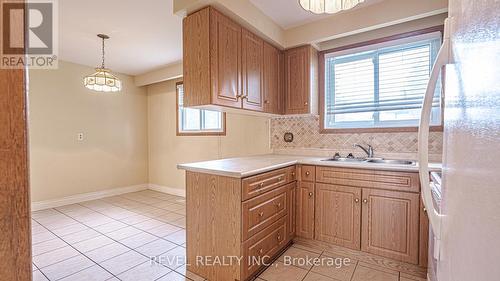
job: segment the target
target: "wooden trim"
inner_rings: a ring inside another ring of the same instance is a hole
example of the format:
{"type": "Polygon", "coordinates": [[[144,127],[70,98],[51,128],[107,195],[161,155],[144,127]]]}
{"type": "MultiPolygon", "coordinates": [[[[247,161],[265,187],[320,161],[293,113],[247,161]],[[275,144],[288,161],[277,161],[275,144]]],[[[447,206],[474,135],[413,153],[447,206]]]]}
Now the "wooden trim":
{"type": "MultiPolygon", "coordinates": [[[[0,219],[0,227],[1,231],[0,240],[0,266],[1,280],[32,280],[31,224],[29,168],[28,131],[27,83],[26,68],[24,69],[0,69],[0,164],[0,219]]],[[[27,12],[25,8],[23,17],[10,19],[22,21],[12,27],[24,27],[27,12]]],[[[13,32],[14,36],[23,36],[26,43],[26,33],[13,32]]],[[[4,23],[5,17],[1,22],[0,30],[4,31],[4,23]]],[[[24,54],[26,50],[24,45],[19,54],[24,54]]],[[[0,7],[7,1],[0,0],[0,7]]],[[[26,1],[18,1],[23,6],[26,1]]]]}
{"type": "Polygon", "coordinates": [[[444,25],[436,26],[417,30],[398,34],[361,42],[338,47],[320,51],[319,53],[322,55],[335,52],[367,46],[396,40],[403,39],[416,36],[425,34],[439,31],[440,32],[444,33],[444,25]]]}
{"type": "Polygon", "coordinates": [[[219,132],[202,131],[190,132],[181,132],[179,126],[179,98],[178,87],[179,85],[183,85],[183,81],[180,81],[176,83],[176,136],[226,136],[226,113],[222,111],[222,123],[223,131],[219,132]]]}
{"type": "MultiPolygon", "coordinates": [[[[396,127],[374,128],[357,128],[331,129],[325,128],[324,124],[325,116],[324,110],[325,96],[324,98],[325,90],[324,83],[325,79],[324,66],[324,62],[325,54],[372,45],[386,42],[420,35],[439,31],[443,33],[444,31],[444,25],[441,25],[432,27],[409,32],[399,34],[376,39],[344,46],[321,51],[318,53],[319,81],[319,104],[320,126],[320,133],[323,134],[350,133],[380,133],[403,132],[418,132],[418,127],[396,127]]],[[[430,131],[443,132],[445,126],[442,125],[438,126],[434,126],[430,127],[430,131]]],[[[441,111],[442,117],[444,116],[444,102],[443,102],[441,111]]],[[[443,83],[442,99],[444,100],[444,80],[443,83]]],[[[443,123],[443,118],[441,122],[443,123]]]]}

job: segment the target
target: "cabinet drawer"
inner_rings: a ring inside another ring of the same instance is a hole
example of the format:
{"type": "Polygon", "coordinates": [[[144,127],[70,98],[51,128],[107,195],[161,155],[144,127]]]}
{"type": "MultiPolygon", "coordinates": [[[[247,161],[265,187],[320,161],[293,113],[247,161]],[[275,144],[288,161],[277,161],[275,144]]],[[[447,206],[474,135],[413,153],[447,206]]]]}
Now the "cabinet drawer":
{"type": "Polygon", "coordinates": [[[268,172],[254,176],[246,178],[242,180],[242,201],[249,199],[264,193],[273,189],[291,182],[296,180],[296,170],[294,165],[290,167],[284,168],[268,172]]]}
{"type": "Polygon", "coordinates": [[[301,170],[300,175],[301,173],[301,181],[315,182],[315,166],[303,165],[302,165],[300,169],[301,170]]]}
{"type": "Polygon", "coordinates": [[[271,191],[243,202],[242,207],[242,240],[244,241],[267,227],[280,218],[288,213],[288,204],[287,200],[289,185],[295,185],[292,182],[291,184],[279,187],[271,191]]]}
{"type": "Polygon", "coordinates": [[[348,168],[326,167],[318,166],[316,170],[316,182],[340,185],[361,187],[368,188],[375,188],[413,192],[419,192],[420,189],[418,173],[382,171],[378,170],[352,169],[348,168]]]}
{"type": "Polygon", "coordinates": [[[267,228],[265,229],[242,244],[242,251],[243,255],[242,266],[242,280],[246,280],[260,268],[271,261],[274,256],[280,252],[286,244],[286,228],[287,216],[280,219],[267,228]]]}

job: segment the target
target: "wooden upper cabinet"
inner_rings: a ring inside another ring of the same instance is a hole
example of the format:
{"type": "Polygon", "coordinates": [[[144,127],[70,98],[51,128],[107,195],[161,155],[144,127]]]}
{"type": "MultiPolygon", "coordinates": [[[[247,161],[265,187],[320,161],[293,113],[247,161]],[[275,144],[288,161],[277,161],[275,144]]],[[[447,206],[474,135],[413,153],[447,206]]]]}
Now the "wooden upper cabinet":
{"type": "Polygon", "coordinates": [[[264,111],[263,90],[263,66],[264,62],[263,57],[263,47],[264,41],[259,37],[253,34],[244,28],[242,31],[242,70],[243,92],[243,108],[260,111],[264,111]]]}
{"type": "Polygon", "coordinates": [[[263,68],[264,75],[263,76],[264,85],[263,89],[264,97],[264,111],[269,113],[282,114],[283,112],[283,65],[283,53],[278,49],[264,41],[263,52],[264,59],[263,68]]]}
{"type": "Polygon", "coordinates": [[[211,7],[207,7],[184,18],[183,23],[183,62],[184,106],[197,106],[212,105],[241,108],[241,101],[239,97],[242,91],[241,78],[241,40],[242,28],[236,23],[211,7]]]}
{"type": "Polygon", "coordinates": [[[296,197],[297,203],[296,208],[296,236],[312,239],[314,236],[314,221],[315,187],[314,183],[304,182],[300,182],[297,190],[296,197]]]}
{"type": "Polygon", "coordinates": [[[218,105],[233,107],[237,108],[241,107],[241,102],[239,98],[241,94],[241,44],[242,28],[236,23],[214,9],[210,9],[211,16],[210,25],[210,56],[212,88],[212,103],[218,105]]]}
{"type": "Polygon", "coordinates": [[[360,249],[361,213],[361,188],[324,184],[316,184],[316,199],[315,206],[316,210],[315,219],[315,239],[358,250],[360,249]]]}
{"type": "Polygon", "coordinates": [[[361,250],[367,252],[391,258],[400,261],[409,263],[418,264],[419,260],[419,193],[411,193],[370,189],[363,189],[362,192],[363,199],[362,203],[362,235],[361,250]]]}
{"type": "Polygon", "coordinates": [[[285,51],[285,114],[316,114],[318,111],[317,70],[317,51],[312,47],[308,45],[291,49],[285,51]]]}
{"type": "Polygon", "coordinates": [[[211,7],[207,7],[185,17],[183,23],[183,53],[184,105],[190,107],[196,106],[211,108],[215,107],[245,109],[255,111],[281,114],[283,106],[283,100],[281,96],[282,88],[283,58],[280,51],[264,41],[262,38],[243,28],[238,23],[211,7]]]}

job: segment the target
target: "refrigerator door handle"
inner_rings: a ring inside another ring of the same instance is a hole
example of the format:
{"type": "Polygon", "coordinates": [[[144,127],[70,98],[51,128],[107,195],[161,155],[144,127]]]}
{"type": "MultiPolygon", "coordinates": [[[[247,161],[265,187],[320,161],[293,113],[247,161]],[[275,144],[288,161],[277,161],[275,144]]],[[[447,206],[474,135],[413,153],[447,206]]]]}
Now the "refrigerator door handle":
{"type": "MultiPolygon", "coordinates": [[[[418,134],[418,146],[419,168],[419,174],[421,183],[423,204],[427,210],[430,224],[436,240],[440,240],[440,236],[441,220],[442,216],[434,206],[431,190],[431,185],[429,175],[428,162],[428,145],[431,113],[434,94],[442,67],[449,63],[450,63],[450,41],[447,37],[448,33],[446,30],[442,45],[432,69],[424,98],[421,115],[418,134]]],[[[445,22],[445,27],[447,26],[447,22],[445,22]]]]}

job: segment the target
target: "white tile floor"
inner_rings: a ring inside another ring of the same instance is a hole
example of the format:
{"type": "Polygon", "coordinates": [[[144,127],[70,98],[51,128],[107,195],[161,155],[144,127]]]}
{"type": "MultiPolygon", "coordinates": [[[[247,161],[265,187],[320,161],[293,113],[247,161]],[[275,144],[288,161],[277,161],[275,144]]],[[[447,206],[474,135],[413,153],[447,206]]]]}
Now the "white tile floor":
{"type": "Polygon", "coordinates": [[[157,280],[169,281],[196,280],[202,279],[186,271],[184,266],[185,256],[185,202],[184,198],[148,190],[117,196],[39,211],[32,213],[33,272],[34,280],[132,280],[136,281],[157,280]]]}
{"type": "MultiPolygon", "coordinates": [[[[122,280],[145,281],[151,280],[170,281],[204,280],[186,270],[185,261],[185,246],[186,240],[185,223],[185,202],[184,198],[148,190],[108,198],[39,211],[32,213],[33,267],[34,280],[94,281],[105,280],[122,280]]],[[[295,258],[338,258],[336,254],[294,244],[271,266],[262,273],[257,280],[274,281],[423,281],[426,280],[356,260],[352,257],[350,263],[339,268],[328,266],[294,263],[288,264],[285,256],[295,258]]]]}

